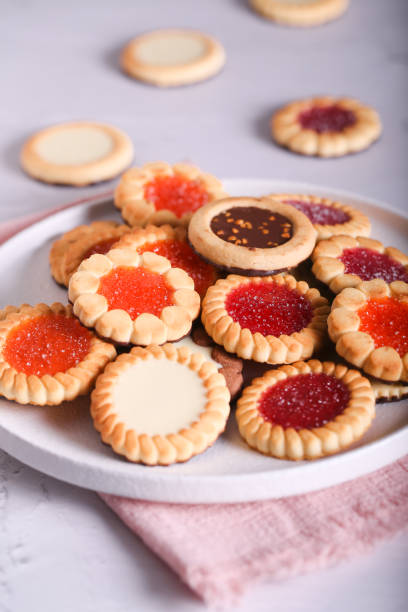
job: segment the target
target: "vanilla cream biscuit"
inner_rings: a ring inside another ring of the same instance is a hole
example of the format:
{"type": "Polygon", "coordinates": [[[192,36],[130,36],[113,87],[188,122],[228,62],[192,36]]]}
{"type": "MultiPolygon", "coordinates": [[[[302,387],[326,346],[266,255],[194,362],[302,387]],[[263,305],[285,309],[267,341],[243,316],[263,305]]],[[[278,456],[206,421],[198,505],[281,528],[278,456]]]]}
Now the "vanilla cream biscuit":
{"type": "Polygon", "coordinates": [[[349,0],[250,0],[250,4],[256,12],[267,18],[284,25],[306,27],[320,25],[338,18],[346,11],[349,4],[349,0]]]}
{"type": "Polygon", "coordinates": [[[207,449],[224,430],[230,410],[229,403],[230,396],[223,376],[217,370],[217,366],[200,352],[193,352],[186,346],[177,346],[166,344],[161,347],[152,345],[147,348],[136,347],[128,354],[123,354],[98,378],[95,390],[92,395],[91,412],[95,427],[99,431],[104,442],[111,445],[115,452],[125,456],[128,460],[149,465],[166,465],[185,461],[207,449]]]}
{"type": "Polygon", "coordinates": [[[133,157],[133,146],[128,136],[117,128],[106,124],[84,121],[58,124],[37,132],[26,141],[21,152],[21,164],[24,170],[34,178],[49,183],[74,185],[81,186],[111,179],[118,175],[130,165],[133,157]]]}
{"type": "Polygon", "coordinates": [[[221,70],[225,62],[225,52],[221,44],[211,37],[198,31],[186,29],[161,29],[146,33],[132,40],[123,50],[121,57],[121,66],[126,73],[135,78],[162,87],[169,87],[190,84],[210,78],[221,70]]]}

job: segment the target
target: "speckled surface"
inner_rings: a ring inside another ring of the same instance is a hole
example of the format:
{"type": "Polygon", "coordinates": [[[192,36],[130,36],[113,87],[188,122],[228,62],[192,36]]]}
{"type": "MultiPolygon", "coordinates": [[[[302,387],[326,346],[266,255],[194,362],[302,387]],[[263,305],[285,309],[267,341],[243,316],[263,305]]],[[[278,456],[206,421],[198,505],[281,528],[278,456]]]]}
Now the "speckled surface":
{"type": "MultiPolygon", "coordinates": [[[[313,30],[287,29],[265,21],[249,11],[246,0],[184,0],[145,2],[138,0],[54,3],[49,0],[21,3],[3,0],[0,28],[0,51],[2,58],[2,80],[0,176],[2,190],[0,222],[109,188],[115,182],[83,189],[49,186],[31,180],[19,170],[18,154],[24,138],[37,129],[58,121],[87,118],[110,122],[127,131],[135,143],[137,164],[161,158],[170,162],[189,160],[222,177],[266,177],[308,181],[359,192],[407,211],[408,175],[406,171],[408,119],[407,39],[408,3],[404,0],[352,0],[349,12],[341,20],[313,30]],[[375,107],[381,114],[385,130],[381,140],[367,152],[337,160],[306,159],[274,146],[269,137],[268,120],[272,111],[289,100],[319,94],[352,95],[375,107]],[[121,46],[137,33],[156,27],[181,26],[200,28],[218,37],[227,50],[227,64],[221,75],[199,85],[166,91],[139,84],[122,75],[116,65],[121,46]]],[[[121,612],[138,609],[150,612],[170,607],[187,612],[204,609],[171,572],[136,540],[93,493],[80,490],[37,473],[0,452],[0,612],[35,611],[39,610],[121,612]]],[[[242,604],[241,611],[277,609],[296,611],[363,610],[398,612],[407,608],[405,577],[407,539],[401,536],[377,549],[371,556],[280,585],[268,584],[255,588],[242,604]]],[[[8,302],[0,289],[1,303],[8,302]]]]}

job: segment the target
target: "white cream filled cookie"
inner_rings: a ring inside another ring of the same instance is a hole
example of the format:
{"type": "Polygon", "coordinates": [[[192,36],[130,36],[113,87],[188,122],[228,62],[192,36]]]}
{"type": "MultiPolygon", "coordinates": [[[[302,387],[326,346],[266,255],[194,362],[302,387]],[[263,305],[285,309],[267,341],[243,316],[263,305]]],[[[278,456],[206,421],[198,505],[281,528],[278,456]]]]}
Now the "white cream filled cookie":
{"type": "Polygon", "coordinates": [[[21,154],[21,163],[24,170],[32,177],[47,183],[66,184],[80,186],[111,179],[119,174],[127,168],[133,159],[133,146],[128,136],[120,130],[112,126],[95,122],[79,121],[54,125],[38,132],[29,138],[24,145],[21,154]]]}

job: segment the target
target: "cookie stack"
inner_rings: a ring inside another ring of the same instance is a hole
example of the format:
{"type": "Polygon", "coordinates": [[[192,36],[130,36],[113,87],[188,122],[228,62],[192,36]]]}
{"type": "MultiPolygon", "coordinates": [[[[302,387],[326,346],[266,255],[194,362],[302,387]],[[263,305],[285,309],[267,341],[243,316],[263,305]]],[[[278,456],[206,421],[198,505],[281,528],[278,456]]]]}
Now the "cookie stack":
{"type": "Polygon", "coordinates": [[[91,391],[91,415],[103,441],[129,460],[150,465],[165,465],[190,459],[213,444],[226,427],[232,399],[237,401],[236,416],[240,433],[252,449],[282,459],[313,459],[343,450],[366,433],[375,415],[375,399],[390,401],[408,393],[408,256],[369,237],[370,220],[351,206],[311,195],[295,194],[266,194],[261,197],[229,197],[218,179],[184,163],[173,166],[160,162],[126,171],[116,190],[114,204],[123,214],[124,224],[109,220],[71,229],[51,245],[50,268],[55,281],[68,288],[68,304],[6,306],[0,313],[0,395],[23,404],[56,405],[91,391]]]}

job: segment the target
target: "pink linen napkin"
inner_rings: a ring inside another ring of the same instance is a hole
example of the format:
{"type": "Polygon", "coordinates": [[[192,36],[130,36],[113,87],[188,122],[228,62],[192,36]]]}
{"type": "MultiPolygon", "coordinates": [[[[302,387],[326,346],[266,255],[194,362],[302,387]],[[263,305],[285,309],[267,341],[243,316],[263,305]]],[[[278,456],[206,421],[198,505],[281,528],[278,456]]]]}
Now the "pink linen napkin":
{"type": "MultiPolygon", "coordinates": [[[[185,505],[148,502],[101,494],[102,498],[133,532],[137,535],[181,577],[183,581],[209,605],[222,606],[234,603],[250,584],[261,579],[281,579],[332,565],[340,561],[368,551],[378,542],[393,535],[408,526],[408,456],[367,476],[324,490],[294,497],[250,503],[202,505],[185,505]]],[[[65,208],[109,196],[110,192],[23,218],[0,224],[0,244],[18,231],[47,216],[65,208]]]]}

